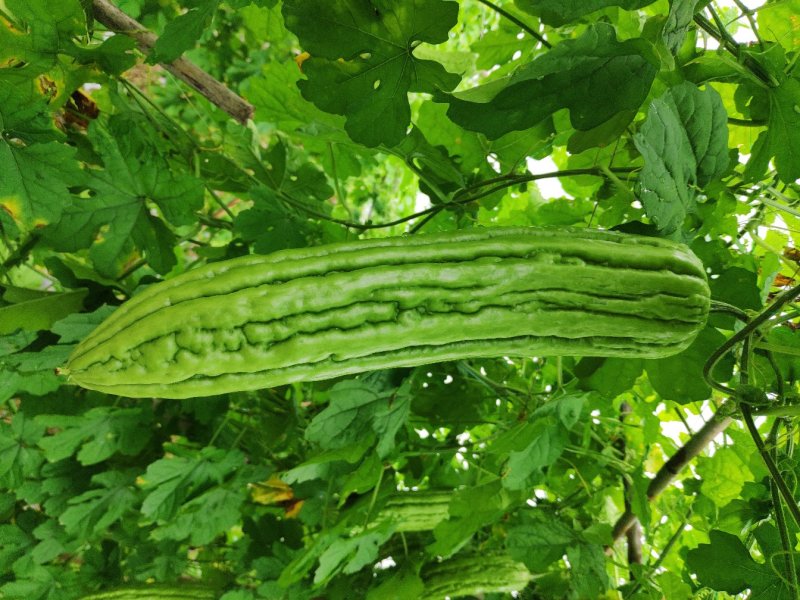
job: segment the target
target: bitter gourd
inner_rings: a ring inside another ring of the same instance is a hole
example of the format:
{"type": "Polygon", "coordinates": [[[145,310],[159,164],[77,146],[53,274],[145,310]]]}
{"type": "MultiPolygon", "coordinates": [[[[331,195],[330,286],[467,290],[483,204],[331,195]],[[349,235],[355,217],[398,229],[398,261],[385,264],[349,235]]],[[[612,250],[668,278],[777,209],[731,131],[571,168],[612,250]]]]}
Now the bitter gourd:
{"type": "Polygon", "coordinates": [[[660,358],[685,350],[707,320],[709,289],[702,263],[687,247],[670,241],[606,231],[521,228],[489,228],[435,234],[356,241],[242,257],[206,265],[150,287],[123,305],[76,347],[65,368],[72,381],[84,387],[130,397],[184,398],[263,388],[301,381],[319,380],[372,370],[475,357],[558,355],[660,358]]]}
{"type": "Polygon", "coordinates": [[[515,561],[510,557],[501,553],[479,554],[458,556],[423,568],[421,575],[425,585],[425,598],[431,600],[441,600],[479,594],[512,592],[524,589],[533,577],[524,564],[515,561]]]}
{"type": "Polygon", "coordinates": [[[119,588],[82,597],[80,600],[214,600],[219,596],[216,592],[209,588],[190,584],[182,585],[175,584],[171,585],[157,584],[153,585],[119,588]]]}
{"type": "Polygon", "coordinates": [[[395,532],[416,532],[433,530],[437,524],[446,519],[449,513],[449,505],[452,498],[452,491],[427,490],[414,492],[398,493],[389,498],[380,511],[378,520],[390,520],[396,523],[395,532]]]}

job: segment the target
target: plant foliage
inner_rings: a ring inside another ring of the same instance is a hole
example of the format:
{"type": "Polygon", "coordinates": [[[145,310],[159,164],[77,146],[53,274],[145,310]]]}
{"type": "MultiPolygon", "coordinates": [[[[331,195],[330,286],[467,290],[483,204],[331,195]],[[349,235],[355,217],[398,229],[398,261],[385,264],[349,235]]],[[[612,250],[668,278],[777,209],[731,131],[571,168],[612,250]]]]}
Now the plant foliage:
{"type": "Polygon", "coordinates": [[[115,5],[159,37],[149,48],[101,20],[98,0],[0,0],[0,599],[69,600],[122,587],[189,585],[226,600],[443,597],[461,591],[500,599],[516,588],[522,598],[798,598],[798,462],[795,455],[800,345],[795,280],[800,262],[800,5],[796,1],[570,0],[118,0],[115,5]],[[503,225],[604,228],[674,239],[688,244],[706,266],[715,304],[708,326],[684,353],[660,360],[498,356],[185,401],[112,397],[76,388],[59,372],[72,348],[118,306],[145,287],[206,263],[242,255],[362,238],[503,225]],[[190,62],[253,105],[254,116],[243,125],[163,66],[177,59],[190,62]]]}

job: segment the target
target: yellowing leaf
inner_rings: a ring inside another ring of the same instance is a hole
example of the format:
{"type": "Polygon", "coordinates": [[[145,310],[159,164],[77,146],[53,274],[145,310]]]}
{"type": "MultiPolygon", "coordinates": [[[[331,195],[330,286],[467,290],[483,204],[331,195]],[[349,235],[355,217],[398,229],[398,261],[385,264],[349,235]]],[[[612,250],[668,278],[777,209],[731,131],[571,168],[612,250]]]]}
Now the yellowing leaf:
{"type": "Polygon", "coordinates": [[[285,505],[284,517],[288,519],[292,519],[297,518],[304,504],[304,500],[291,500],[293,501],[286,502],[285,505]]]}
{"type": "Polygon", "coordinates": [[[305,61],[311,57],[310,53],[306,52],[302,52],[302,53],[295,57],[295,62],[302,72],[302,65],[305,61]]]}
{"type": "Polygon", "coordinates": [[[269,480],[262,482],[254,483],[250,485],[251,491],[251,497],[254,502],[267,505],[274,504],[294,499],[294,494],[292,488],[277,477],[273,476],[269,480]]]}
{"type": "Polygon", "coordinates": [[[15,221],[19,221],[22,212],[20,199],[14,195],[0,200],[0,207],[12,217],[15,221]]]}

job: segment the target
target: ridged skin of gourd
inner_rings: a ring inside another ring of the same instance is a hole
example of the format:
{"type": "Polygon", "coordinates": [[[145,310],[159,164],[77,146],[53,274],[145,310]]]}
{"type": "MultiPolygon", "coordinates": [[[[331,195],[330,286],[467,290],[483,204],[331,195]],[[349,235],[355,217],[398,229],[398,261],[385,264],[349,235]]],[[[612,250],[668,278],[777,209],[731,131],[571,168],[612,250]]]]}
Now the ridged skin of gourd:
{"type": "Polygon", "coordinates": [[[533,577],[524,564],[515,561],[505,554],[488,553],[466,556],[458,556],[423,568],[421,575],[425,585],[425,599],[440,600],[487,593],[499,593],[523,590],[533,577]]]}
{"type": "Polygon", "coordinates": [[[180,585],[176,584],[172,586],[157,585],[123,588],[98,593],[83,597],[79,600],[214,600],[218,597],[217,593],[210,589],[191,585],[180,585]]]}
{"type": "Polygon", "coordinates": [[[150,287],[127,302],[78,345],[65,368],[72,381],[84,387],[130,397],[186,398],[271,387],[294,382],[319,380],[383,368],[411,366],[472,357],[556,355],[656,358],[674,355],[687,347],[707,321],[709,290],[702,263],[687,247],[670,241],[605,231],[520,228],[492,228],[359,241],[280,251],[266,256],[253,255],[206,265],[150,287]]]}
{"type": "Polygon", "coordinates": [[[389,498],[379,513],[378,520],[389,519],[396,523],[395,532],[416,532],[433,530],[436,525],[447,518],[449,513],[449,505],[452,498],[452,491],[428,491],[399,493],[389,498]]]}

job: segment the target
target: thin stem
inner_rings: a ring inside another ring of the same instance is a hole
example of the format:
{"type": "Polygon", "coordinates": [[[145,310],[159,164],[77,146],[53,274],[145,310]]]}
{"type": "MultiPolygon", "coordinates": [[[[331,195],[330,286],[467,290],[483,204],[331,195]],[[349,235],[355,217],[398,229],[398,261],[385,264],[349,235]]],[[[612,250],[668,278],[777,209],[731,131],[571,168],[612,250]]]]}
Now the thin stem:
{"type": "Polygon", "coordinates": [[[694,432],[692,430],[690,426],[680,408],[675,407],[675,412],[686,429],[689,436],[692,436],[694,432]]]}
{"type": "Polygon", "coordinates": [[[332,176],[337,198],[340,205],[344,208],[351,220],[352,220],[352,213],[345,200],[344,194],[342,190],[340,180],[338,174],[333,142],[329,142],[328,146],[331,163],[332,176]]]}
{"type": "Polygon", "coordinates": [[[153,122],[155,127],[159,127],[154,121],[152,116],[147,112],[142,104],[142,101],[146,102],[163,120],[186,139],[196,150],[202,150],[202,146],[192,135],[176,122],[174,118],[168,114],[155,102],[137,86],[127,79],[119,78],[118,80],[128,90],[134,92],[132,96],[138,96],[138,99],[134,97],[134,101],[140,106],[144,115],[153,122]]]}
{"type": "MultiPolygon", "coordinates": [[[[429,208],[388,222],[373,224],[351,223],[324,217],[333,222],[337,222],[346,226],[362,230],[383,228],[398,225],[431,213],[436,213],[452,207],[471,203],[502,189],[521,183],[542,179],[583,175],[604,176],[599,168],[583,168],[579,169],[569,169],[539,174],[517,175],[510,175],[502,176],[481,182],[468,188],[464,188],[463,193],[495,183],[500,182],[501,184],[472,196],[460,198],[457,192],[453,201],[436,205],[429,208]]],[[[632,172],[637,168],[614,168],[613,172],[632,172]]]]}
{"type": "MultiPolygon", "coordinates": [[[[739,44],[734,41],[733,43],[721,32],[716,30],[712,24],[701,14],[699,13],[694,15],[694,20],[697,25],[707,33],[719,41],[720,45],[738,60],[741,58],[739,44]]],[[[762,86],[767,87],[777,87],[779,84],[775,78],[765,71],[761,65],[748,56],[743,56],[743,63],[747,68],[755,77],[762,86]]]]}
{"type": "Polygon", "coordinates": [[[788,509],[796,524],[800,527],[800,508],[794,498],[765,444],[754,422],[750,408],[748,404],[742,404],[740,407],[743,419],[770,474],[775,485],[786,503],[788,509]]]}
{"type": "MultiPolygon", "coordinates": [[[[790,206],[787,206],[772,199],[767,197],[759,197],[759,202],[776,209],[786,212],[786,213],[796,217],[800,217],[800,211],[790,206]]],[[[778,196],[788,200],[785,196],[782,195],[778,196]]],[[[768,188],[771,193],[774,193],[772,189],[768,188]]]]}
{"type": "Polygon", "coordinates": [[[205,187],[214,200],[220,207],[230,218],[234,218],[234,214],[226,204],[210,186],[206,185],[205,187]]]}
{"type": "Polygon", "coordinates": [[[5,274],[11,269],[17,266],[25,260],[30,252],[35,246],[39,239],[36,234],[31,234],[27,239],[23,240],[11,254],[5,259],[0,267],[0,273],[5,274]]]}
{"type": "Polygon", "coordinates": [[[416,233],[420,230],[438,214],[438,212],[432,212],[427,215],[421,220],[412,227],[409,232],[412,233],[416,233]]]}
{"type": "Polygon", "coordinates": [[[753,119],[749,120],[745,119],[741,119],[729,116],[727,120],[729,124],[746,127],[764,127],[767,125],[767,121],[764,119],[753,119]]]}
{"type": "Polygon", "coordinates": [[[121,281],[125,279],[139,269],[146,265],[147,261],[144,259],[139,259],[130,265],[118,276],[116,278],[117,281],[121,281]]]}
{"type": "Polygon", "coordinates": [[[464,371],[487,386],[495,391],[511,392],[522,397],[527,397],[531,395],[529,392],[521,389],[496,382],[493,380],[477,371],[466,364],[460,364],[459,369],[464,371]]]}
{"type": "Polygon", "coordinates": [[[490,8],[516,25],[525,31],[541,43],[545,47],[549,49],[553,46],[540,34],[522,21],[507,11],[488,0],[477,0],[481,3],[490,8]]]}
{"type": "Polygon", "coordinates": [[[745,339],[781,310],[784,305],[794,299],[800,292],[800,284],[778,295],[772,304],[719,347],[709,358],[705,364],[703,370],[704,379],[711,387],[726,394],[736,396],[736,390],[717,382],[713,379],[712,372],[721,358],[734,346],[745,339]]]}
{"type": "Polygon", "coordinates": [[[210,227],[221,229],[231,230],[233,228],[233,224],[227,221],[199,213],[195,215],[199,221],[203,224],[210,227]]]}
{"type": "Polygon", "coordinates": [[[612,173],[619,174],[628,174],[640,170],[640,167],[589,167],[585,168],[566,169],[558,171],[538,174],[518,174],[510,173],[481,181],[461,190],[455,194],[454,198],[458,199],[460,195],[463,195],[480,188],[496,184],[494,183],[508,182],[508,186],[547,178],[576,176],[585,175],[592,175],[600,177],[607,177],[606,170],[612,173]]]}
{"type": "Polygon", "coordinates": [[[329,508],[331,503],[331,499],[333,491],[334,480],[332,477],[329,481],[328,486],[326,491],[325,502],[323,506],[322,523],[323,529],[327,529],[328,520],[329,516],[329,508]]]}
{"type": "Polygon", "coordinates": [[[711,299],[710,312],[721,312],[731,314],[737,318],[745,322],[750,321],[747,313],[737,307],[722,301],[711,299]]]}
{"type": "MultiPolygon", "coordinates": [[[[775,519],[777,528],[779,532],[784,554],[784,564],[785,576],[790,583],[790,587],[793,592],[796,599],[800,596],[800,590],[798,584],[793,545],[790,539],[789,530],[786,522],[779,491],[774,481],[770,481],[770,492],[775,513],[775,519]]],[[[768,438],[768,444],[772,449],[773,460],[777,462],[778,458],[777,442],[778,432],[784,419],[776,419],[770,431],[768,438]]]]}
{"type": "Polygon", "coordinates": [[[719,32],[727,43],[737,48],[738,48],[739,44],[731,35],[727,30],[724,24],[719,16],[710,3],[706,8],[709,13],[712,17],[719,32]]]}
{"type": "Polygon", "coordinates": [[[742,12],[741,16],[745,16],[749,23],[751,27],[751,29],[759,44],[763,50],[764,44],[762,39],[759,34],[757,24],[751,10],[739,0],[732,0],[736,5],[742,12]]]}
{"type": "Polygon", "coordinates": [[[784,417],[791,418],[800,416],[800,405],[794,404],[778,406],[772,406],[764,408],[759,407],[757,408],[751,408],[751,413],[753,416],[776,417],[784,417]]]}
{"type": "Polygon", "coordinates": [[[377,500],[378,493],[380,489],[386,468],[385,466],[381,470],[378,480],[373,490],[369,505],[366,512],[366,518],[364,526],[366,528],[370,521],[371,514],[373,510],[377,500]]]}

